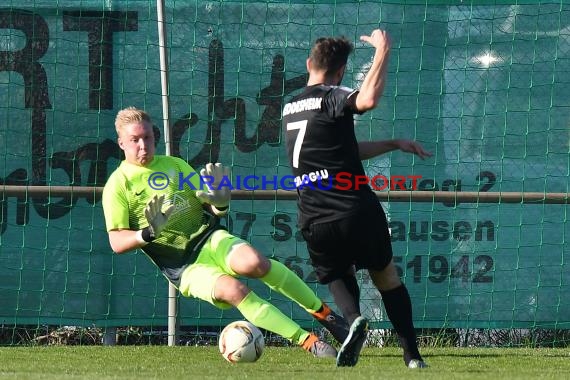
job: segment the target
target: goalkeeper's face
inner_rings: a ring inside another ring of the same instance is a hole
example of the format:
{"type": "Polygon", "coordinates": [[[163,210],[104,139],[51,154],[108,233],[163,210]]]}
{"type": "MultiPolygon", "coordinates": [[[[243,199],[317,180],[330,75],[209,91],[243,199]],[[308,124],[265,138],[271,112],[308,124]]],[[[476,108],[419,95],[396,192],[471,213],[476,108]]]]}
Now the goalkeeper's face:
{"type": "Polygon", "coordinates": [[[141,166],[145,166],[153,160],[155,152],[155,146],[153,130],[151,124],[145,121],[141,121],[125,125],[121,130],[119,134],[118,141],[120,148],[124,151],[126,160],[129,163],[141,166]]]}

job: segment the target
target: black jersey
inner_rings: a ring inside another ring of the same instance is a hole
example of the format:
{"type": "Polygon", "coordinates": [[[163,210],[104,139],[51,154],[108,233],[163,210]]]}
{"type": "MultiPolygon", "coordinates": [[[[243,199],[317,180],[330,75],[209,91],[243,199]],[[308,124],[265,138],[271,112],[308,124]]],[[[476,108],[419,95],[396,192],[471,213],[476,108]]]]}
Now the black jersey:
{"type": "Polygon", "coordinates": [[[304,91],[286,104],[283,110],[283,124],[286,135],[286,140],[289,163],[295,177],[295,184],[299,195],[298,202],[299,210],[298,221],[301,229],[311,223],[332,221],[346,217],[369,205],[369,202],[378,202],[370,186],[361,184],[357,185],[353,182],[357,176],[364,178],[365,174],[359,155],[358,145],[354,129],[354,100],[358,91],[344,87],[321,85],[307,86],[304,91]]]}

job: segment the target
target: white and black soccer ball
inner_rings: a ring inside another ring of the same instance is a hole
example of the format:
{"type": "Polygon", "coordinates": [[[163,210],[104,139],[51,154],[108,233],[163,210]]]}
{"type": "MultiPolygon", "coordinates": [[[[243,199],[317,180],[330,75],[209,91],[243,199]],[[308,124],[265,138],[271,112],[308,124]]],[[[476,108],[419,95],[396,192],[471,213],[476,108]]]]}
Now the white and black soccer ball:
{"type": "Polygon", "coordinates": [[[224,358],[231,363],[244,363],[257,361],[262,355],[265,345],[263,335],[259,329],[248,321],[236,321],[227,325],[222,331],[219,337],[219,349],[224,358]]]}

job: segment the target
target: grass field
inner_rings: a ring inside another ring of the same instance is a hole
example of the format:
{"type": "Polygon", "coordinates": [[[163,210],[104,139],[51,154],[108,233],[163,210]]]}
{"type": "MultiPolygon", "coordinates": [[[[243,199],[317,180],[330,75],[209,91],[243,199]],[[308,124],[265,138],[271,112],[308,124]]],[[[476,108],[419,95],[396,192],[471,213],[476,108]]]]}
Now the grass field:
{"type": "Polygon", "coordinates": [[[570,379],[570,349],[526,349],[520,348],[506,349],[484,348],[427,348],[423,350],[424,356],[430,367],[422,370],[409,370],[403,364],[399,348],[365,348],[357,366],[352,368],[335,368],[334,360],[316,359],[298,348],[288,347],[267,347],[260,361],[250,364],[231,365],[224,360],[215,347],[117,346],[53,346],[49,347],[0,347],[0,378],[19,379],[242,379],[286,379],[290,380],[307,379],[333,380],[350,379],[477,379],[482,380],[531,379],[570,379]]]}

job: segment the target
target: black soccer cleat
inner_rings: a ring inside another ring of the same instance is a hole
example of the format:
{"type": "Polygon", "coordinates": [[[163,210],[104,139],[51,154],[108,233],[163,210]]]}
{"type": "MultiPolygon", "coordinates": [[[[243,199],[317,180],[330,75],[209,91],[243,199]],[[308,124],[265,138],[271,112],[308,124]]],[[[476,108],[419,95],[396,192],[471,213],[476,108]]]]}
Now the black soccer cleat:
{"type": "Polygon", "coordinates": [[[368,330],[368,320],[363,317],[358,317],[352,324],[350,327],[349,334],[338,352],[336,364],[339,367],[355,366],[357,364],[361,350],[366,339],[368,330]]]}

